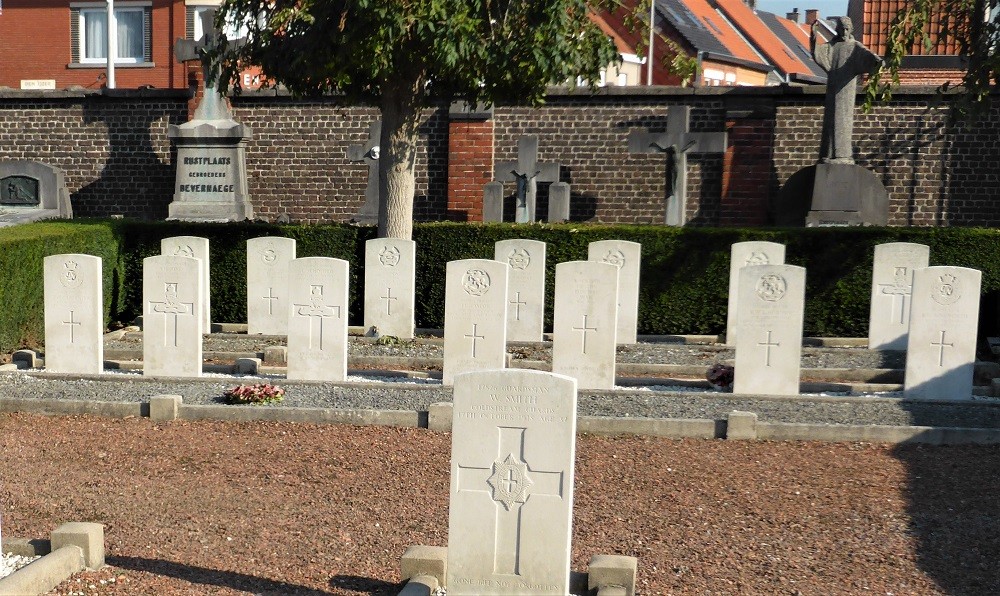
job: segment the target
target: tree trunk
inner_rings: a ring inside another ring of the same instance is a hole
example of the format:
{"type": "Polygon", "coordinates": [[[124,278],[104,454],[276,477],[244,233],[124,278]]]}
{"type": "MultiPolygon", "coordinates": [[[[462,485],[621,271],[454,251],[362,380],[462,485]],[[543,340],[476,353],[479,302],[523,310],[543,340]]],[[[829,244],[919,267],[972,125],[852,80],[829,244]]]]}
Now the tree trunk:
{"type": "Polygon", "coordinates": [[[411,240],[413,223],[413,206],[415,191],[415,176],[414,172],[420,113],[417,103],[418,86],[403,83],[385,85],[381,101],[382,125],[380,139],[379,174],[379,219],[378,236],[411,240]]]}

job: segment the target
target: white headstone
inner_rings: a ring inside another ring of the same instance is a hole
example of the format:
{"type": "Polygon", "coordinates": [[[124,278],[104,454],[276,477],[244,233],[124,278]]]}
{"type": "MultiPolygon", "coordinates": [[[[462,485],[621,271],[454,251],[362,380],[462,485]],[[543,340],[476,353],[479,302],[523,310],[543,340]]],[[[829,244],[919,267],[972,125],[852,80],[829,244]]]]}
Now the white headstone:
{"type": "Polygon", "coordinates": [[[571,377],[523,369],[465,373],[455,378],[447,571],[446,586],[449,596],[474,595],[520,595],[569,594],[576,418],[576,383],[571,377]]]}
{"type": "Polygon", "coordinates": [[[614,264],[619,270],[618,285],[617,344],[634,344],[637,340],[637,332],[641,254],[641,244],[633,242],[614,240],[591,242],[588,247],[588,260],[614,264]]]}
{"type": "Polygon", "coordinates": [[[495,260],[509,265],[507,331],[507,340],[539,342],[543,337],[545,289],[546,246],[545,242],[523,239],[513,239],[495,242],[495,260]]]}
{"type": "Polygon", "coordinates": [[[469,259],[448,262],[446,270],[443,385],[451,385],[455,376],[459,373],[482,370],[504,369],[506,352],[506,324],[508,272],[508,264],[484,259],[469,259]]]}
{"type": "Polygon", "coordinates": [[[364,327],[366,332],[375,326],[379,335],[410,339],[414,338],[415,314],[415,242],[408,240],[389,238],[377,238],[366,242],[365,264],[364,327]]]}
{"type": "Polygon", "coordinates": [[[982,272],[974,269],[936,266],[918,269],[914,272],[905,375],[905,398],[921,398],[968,399],[972,393],[974,366],[975,361],[982,272]]]}
{"type": "Polygon", "coordinates": [[[289,312],[287,347],[287,378],[291,380],[344,381],[347,373],[347,336],[349,263],[344,260],[325,257],[309,257],[293,259],[289,267],[289,312]]]}
{"type": "Polygon", "coordinates": [[[726,336],[726,345],[735,346],[737,337],[738,281],[739,270],[743,267],[755,265],[784,264],[785,256],[785,246],[777,243],[760,241],[749,241],[732,244],[731,251],[726,336]]]}
{"type": "Polygon", "coordinates": [[[143,374],[151,376],[168,376],[197,377],[201,375],[203,348],[202,344],[203,324],[204,262],[193,257],[160,255],[145,258],[143,264],[143,374]]]}
{"type": "Polygon", "coordinates": [[[615,383],[615,362],[616,352],[618,268],[611,264],[591,261],[575,261],[556,264],[555,301],[553,328],[552,372],[576,378],[580,389],[612,389],[615,383]]]}
{"type": "Polygon", "coordinates": [[[806,272],[804,268],[790,265],[763,265],[741,267],[738,284],[739,302],[737,309],[739,316],[735,353],[734,394],[751,394],[797,395],[799,391],[806,272]]]}
{"type": "Polygon", "coordinates": [[[296,257],[296,241],[290,238],[278,237],[259,237],[247,240],[247,312],[248,334],[286,335],[288,320],[288,270],[290,262],[296,257]]]}
{"type": "Polygon", "coordinates": [[[161,254],[167,256],[179,256],[192,257],[200,260],[204,263],[202,284],[204,289],[203,304],[203,333],[211,333],[210,281],[209,239],[191,236],[166,237],[161,240],[161,254]]]}
{"type": "Polygon", "coordinates": [[[873,267],[869,331],[869,348],[883,350],[905,350],[907,343],[913,274],[915,269],[927,267],[929,262],[929,246],[912,243],[888,243],[875,246],[873,267]]]}
{"type": "Polygon", "coordinates": [[[44,266],[45,369],[52,372],[86,374],[100,374],[103,370],[103,333],[104,329],[102,261],[99,257],[81,254],[61,254],[45,257],[44,266]]]}

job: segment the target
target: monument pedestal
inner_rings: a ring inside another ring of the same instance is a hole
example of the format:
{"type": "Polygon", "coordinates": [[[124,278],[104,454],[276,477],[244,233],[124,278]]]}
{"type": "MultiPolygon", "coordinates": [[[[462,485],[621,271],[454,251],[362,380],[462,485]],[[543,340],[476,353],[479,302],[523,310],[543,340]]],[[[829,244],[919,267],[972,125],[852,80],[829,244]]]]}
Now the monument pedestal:
{"type": "Polygon", "coordinates": [[[841,163],[820,163],[815,166],[815,174],[810,211],[806,217],[806,227],[827,226],[874,225],[888,225],[888,194],[880,179],[871,171],[855,164],[841,163]]]}
{"type": "Polygon", "coordinates": [[[168,219],[173,220],[208,222],[220,222],[241,221],[253,218],[253,207],[249,200],[245,162],[245,142],[251,135],[249,128],[231,119],[205,120],[197,119],[179,126],[171,125],[167,133],[177,147],[177,163],[174,199],[168,208],[168,219]]]}

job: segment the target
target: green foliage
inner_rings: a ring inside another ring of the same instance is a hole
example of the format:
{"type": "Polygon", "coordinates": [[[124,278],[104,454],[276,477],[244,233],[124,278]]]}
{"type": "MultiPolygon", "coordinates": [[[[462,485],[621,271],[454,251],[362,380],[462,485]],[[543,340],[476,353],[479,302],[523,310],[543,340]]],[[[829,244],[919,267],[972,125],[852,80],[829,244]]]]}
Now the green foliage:
{"type": "Polygon", "coordinates": [[[58,254],[88,254],[101,257],[103,261],[103,278],[105,323],[119,318],[122,305],[122,291],[124,287],[123,265],[120,259],[118,238],[111,224],[67,222],[42,222],[0,229],[0,336],[0,352],[7,352],[22,347],[39,347],[44,341],[43,276],[43,261],[46,256],[58,254]]]}

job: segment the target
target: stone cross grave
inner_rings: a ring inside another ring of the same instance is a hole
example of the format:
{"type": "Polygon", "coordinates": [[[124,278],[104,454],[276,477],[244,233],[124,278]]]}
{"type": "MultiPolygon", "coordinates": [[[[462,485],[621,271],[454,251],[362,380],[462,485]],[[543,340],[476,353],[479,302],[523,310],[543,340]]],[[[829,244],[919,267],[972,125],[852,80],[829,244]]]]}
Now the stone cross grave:
{"type": "Polygon", "coordinates": [[[686,223],[686,193],[687,153],[725,153],[727,146],[727,132],[711,132],[697,133],[689,132],[690,114],[690,106],[673,106],[668,108],[666,133],[653,133],[646,131],[631,131],[628,137],[629,153],[664,153],[667,159],[666,174],[666,183],[667,201],[665,219],[667,225],[680,226],[686,223]]]}
{"type": "Polygon", "coordinates": [[[968,268],[935,266],[914,270],[905,375],[904,394],[906,398],[955,399],[969,399],[972,394],[982,275],[980,271],[968,268]]]}
{"type": "Polygon", "coordinates": [[[378,224],[378,219],[380,195],[379,190],[379,176],[378,171],[380,151],[381,120],[374,120],[369,127],[368,140],[362,145],[352,145],[348,147],[347,152],[348,159],[353,162],[363,161],[368,166],[368,179],[365,196],[365,202],[359,211],[352,219],[356,222],[364,224],[378,224]]]}
{"type": "Polygon", "coordinates": [[[730,261],[726,337],[726,345],[736,346],[739,297],[739,271],[746,266],[776,264],[783,264],[785,259],[785,246],[777,243],[760,241],[736,242],[731,247],[731,257],[730,261]]]}
{"type": "Polygon", "coordinates": [[[45,369],[52,372],[84,374],[100,374],[103,370],[103,333],[104,329],[102,261],[99,257],[82,254],[60,254],[45,257],[43,262],[44,278],[45,358],[45,369]]]}
{"type": "Polygon", "coordinates": [[[179,236],[161,239],[161,254],[168,256],[182,256],[191,257],[201,260],[204,264],[201,273],[203,277],[202,282],[203,291],[201,312],[203,317],[202,332],[207,333],[211,332],[210,303],[210,281],[209,240],[206,238],[190,236],[179,236]]]}
{"type": "Polygon", "coordinates": [[[447,262],[446,274],[444,341],[443,385],[452,385],[455,375],[464,372],[505,368],[506,356],[506,327],[508,300],[508,264],[480,258],[447,262]]]}
{"type": "Polygon", "coordinates": [[[641,244],[633,242],[617,240],[591,242],[588,247],[588,260],[614,264],[618,269],[618,306],[616,339],[618,344],[634,344],[637,340],[637,331],[641,254],[641,244]]]}
{"type": "Polygon", "coordinates": [[[929,246],[911,243],[889,243],[876,246],[874,251],[869,330],[869,349],[888,350],[905,350],[908,338],[910,301],[914,270],[929,266],[929,246]]]}
{"type": "Polygon", "coordinates": [[[205,291],[204,261],[188,256],[162,255],[144,258],[143,267],[143,374],[149,376],[199,377],[202,372],[204,309],[203,295],[205,291]]]}
{"type": "Polygon", "coordinates": [[[518,157],[517,162],[502,162],[496,165],[495,172],[495,180],[502,182],[514,181],[517,185],[517,200],[515,222],[520,223],[535,222],[536,212],[537,182],[558,182],[560,174],[560,165],[556,163],[541,163],[537,162],[538,146],[538,136],[525,136],[518,139],[518,157]]]}
{"type": "Polygon", "coordinates": [[[344,260],[325,257],[296,258],[289,266],[289,297],[287,353],[287,379],[292,380],[307,380],[341,382],[347,378],[347,336],[349,263],[344,260]]]}
{"type": "Polygon", "coordinates": [[[571,261],[557,264],[553,329],[552,372],[576,378],[580,389],[612,389],[615,383],[618,288],[618,269],[614,264],[591,261],[571,261]]]}
{"type": "Polygon", "coordinates": [[[507,324],[507,340],[538,342],[543,338],[545,290],[546,244],[540,241],[521,239],[513,239],[495,242],[495,260],[509,265],[507,324]]]}
{"type": "Polygon", "coordinates": [[[378,238],[366,241],[365,250],[364,320],[364,332],[371,336],[373,327],[378,335],[410,339],[414,338],[415,314],[415,241],[387,238],[378,238]]]}
{"type": "Polygon", "coordinates": [[[296,240],[282,237],[259,237],[247,240],[247,312],[248,334],[286,335],[288,331],[288,277],[289,265],[296,256],[296,240]]]}
{"type": "Polygon", "coordinates": [[[799,391],[806,271],[801,266],[783,265],[744,266],[739,273],[738,330],[735,351],[735,367],[734,394],[798,395],[799,391]]]}
{"type": "Polygon", "coordinates": [[[450,596],[475,595],[564,595],[569,593],[577,392],[575,379],[551,373],[525,370],[494,370],[461,374],[455,377],[446,589],[450,596]]]}

